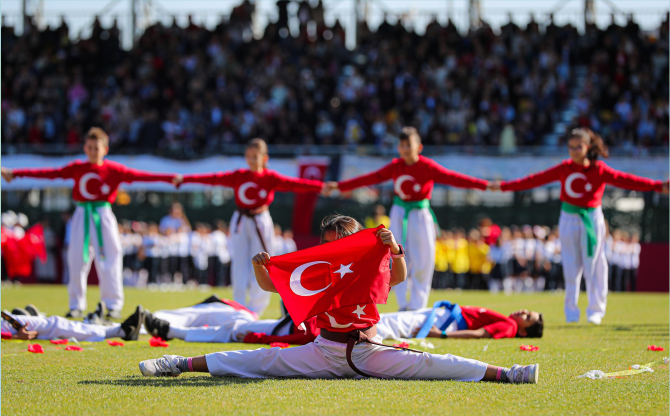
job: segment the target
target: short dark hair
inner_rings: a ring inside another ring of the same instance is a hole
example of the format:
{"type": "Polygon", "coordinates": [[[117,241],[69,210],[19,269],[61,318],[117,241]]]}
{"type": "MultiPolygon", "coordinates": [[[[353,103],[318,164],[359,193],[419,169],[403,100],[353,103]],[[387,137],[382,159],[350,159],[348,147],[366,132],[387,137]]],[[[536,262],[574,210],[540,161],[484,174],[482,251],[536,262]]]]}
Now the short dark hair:
{"type": "Polygon", "coordinates": [[[538,321],[526,329],[526,338],[542,338],[543,334],[543,316],[540,312],[538,321]]]}
{"type": "Polygon", "coordinates": [[[412,127],[403,127],[399,135],[399,140],[402,141],[406,140],[410,140],[411,137],[415,137],[418,143],[421,143],[421,139],[419,134],[416,128],[412,127]]]}
{"type": "Polygon", "coordinates": [[[322,243],[326,233],[330,231],[334,231],[336,235],[337,239],[339,239],[353,234],[364,229],[364,227],[355,219],[351,217],[338,214],[334,214],[324,218],[321,224],[321,241],[322,243]]]}

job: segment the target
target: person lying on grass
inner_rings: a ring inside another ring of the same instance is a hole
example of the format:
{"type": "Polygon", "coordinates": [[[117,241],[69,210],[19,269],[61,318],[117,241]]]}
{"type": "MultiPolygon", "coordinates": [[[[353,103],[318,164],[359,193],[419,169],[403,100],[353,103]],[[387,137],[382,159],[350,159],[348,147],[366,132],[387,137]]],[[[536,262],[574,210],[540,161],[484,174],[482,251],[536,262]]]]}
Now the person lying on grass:
{"type": "MultiPolygon", "coordinates": [[[[30,340],[34,339],[49,340],[74,338],[78,341],[98,342],[110,338],[120,337],[124,340],[137,340],[143,321],[143,311],[142,306],[138,306],[134,312],[121,324],[110,322],[106,325],[101,324],[99,320],[94,323],[77,322],[58,316],[43,316],[34,305],[29,305],[25,308],[15,308],[12,313],[3,310],[1,325],[3,337],[11,337],[11,339],[30,340]]],[[[92,315],[104,315],[104,305],[99,302],[98,309],[92,315]]]]}
{"type": "Polygon", "coordinates": [[[411,311],[381,314],[381,318],[377,326],[377,333],[385,339],[418,338],[432,337],[437,338],[455,338],[459,339],[482,338],[491,338],[496,339],[517,337],[522,338],[541,338],[543,334],[543,318],[541,313],[524,309],[516,311],[507,316],[490,309],[474,306],[459,306],[446,301],[440,301],[435,303],[440,306],[411,311]],[[432,313],[432,324],[426,326],[426,321],[431,318],[432,313]]]}
{"type": "MultiPolygon", "coordinates": [[[[539,364],[521,366],[516,364],[509,369],[449,354],[440,355],[405,349],[397,349],[383,345],[375,330],[379,317],[375,303],[327,310],[317,316],[317,324],[322,331],[315,341],[299,347],[282,349],[277,348],[220,352],[189,358],[176,355],[165,355],[160,358],[139,362],[140,372],[146,376],[177,376],[185,372],[208,372],[214,376],[226,376],[249,378],[302,377],[327,379],[372,377],[402,379],[420,379],[474,381],[493,381],[515,383],[537,383],[539,372],[539,364]],[[352,320],[350,325],[336,319],[346,316],[352,320]],[[349,327],[360,328],[345,332],[349,327]]],[[[321,253],[342,254],[336,250],[368,237],[373,230],[364,230],[356,220],[350,217],[338,215],[325,218],[322,224],[321,253]],[[339,239],[346,240],[337,245],[339,239]]],[[[376,246],[368,248],[369,252],[377,250],[378,241],[387,246],[394,259],[390,270],[379,263],[379,270],[386,270],[388,282],[387,293],[390,288],[406,279],[406,266],[403,258],[404,252],[389,230],[382,228],[376,231],[376,246]]],[[[262,252],[253,257],[252,261],[257,281],[264,290],[278,292],[267,269],[271,260],[269,253],[262,252]]],[[[298,280],[306,265],[317,264],[310,261],[293,270],[292,276],[297,272],[298,280]]],[[[297,258],[312,248],[281,257],[297,258]]],[[[316,291],[300,286],[300,291],[308,296],[316,291]]],[[[353,265],[344,265],[336,272],[346,276],[345,269],[353,265]]],[[[377,265],[364,264],[360,267],[377,267],[377,265]]],[[[388,251],[382,261],[388,262],[388,251]]]]}

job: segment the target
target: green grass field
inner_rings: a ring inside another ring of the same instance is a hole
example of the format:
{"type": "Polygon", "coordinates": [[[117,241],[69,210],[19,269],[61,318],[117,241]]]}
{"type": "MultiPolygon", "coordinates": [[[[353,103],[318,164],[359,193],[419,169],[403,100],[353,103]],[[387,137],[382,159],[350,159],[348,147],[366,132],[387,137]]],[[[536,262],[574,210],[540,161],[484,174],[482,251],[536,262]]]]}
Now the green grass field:
{"type": "MultiPolygon", "coordinates": [[[[82,352],[64,351],[46,341],[37,341],[46,349],[44,354],[27,353],[27,341],[2,341],[2,415],[211,415],[218,414],[289,415],[297,414],[336,415],[366,414],[371,415],[538,415],[595,415],[599,414],[668,415],[668,366],[655,367],[655,371],[618,379],[592,380],[576,378],[588,370],[597,369],[607,372],[623,370],[634,364],[643,364],[661,359],[669,353],[647,351],[647,345],[654,344],[670,348],[668,294],[610,294],[608,313],[601,326],[586,325],[584,316],[579,324],[564,324],[562,311],[563,295],[549,293],[508,296],[476,292],[437,291],[430,300],[448,299],[466,305],[485,306],[507,314],[522,307],[543,312],[546,325],[544,338],[529,341],[541,349],[535,352],[520,351],[521,339],[495,340],[432,340],[436,347],[432,353],[451,353],[507,367],[515,363],[540,363],[540,380],[538,385],[511,385],[441,381],[335,380],[258,380],[212,377],[208,375],[189,374],[173,379],[151,379],[140,376],[138,362],[167,353],[192,356],[223,350],[245,349],[246,344],[198,344],[172,340],[168,348],[151,348],[146,337],[122,347],[111,347],[104,343],[84,343],[82,352]]],[[[7,309],[32,303],[49,314],[64,314],[67,303],[66,287],[59,286],[23,286],[2,288],[2,308],[7,309]]],[[[125,315],[129,315],[138,303],[151,310],[192,305],[209,296],[211,291],[155,292],[126,289],[125,315]]],[[[265,318],[279,317],[278,297],[274,296],[265,318]]],[[[91,288],[88,298],[91,309],[98,300],[98,288],[91,288]]],[[[391,298],[388,305],[379,307],[381,312],[395,310],[395,300],[391,298]]],[[[216,289],[213,293],[230,298],[230,290],[216,289]]],[[[584,310],[586,298],[583,293],[580,303],[584,310]]]]}

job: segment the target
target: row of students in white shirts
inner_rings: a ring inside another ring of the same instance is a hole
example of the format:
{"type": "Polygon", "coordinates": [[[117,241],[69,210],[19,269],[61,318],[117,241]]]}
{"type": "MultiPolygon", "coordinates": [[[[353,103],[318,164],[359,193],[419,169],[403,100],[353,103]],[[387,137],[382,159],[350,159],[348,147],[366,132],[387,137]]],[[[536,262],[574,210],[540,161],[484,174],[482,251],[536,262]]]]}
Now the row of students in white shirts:
{"type": "MultiPolygon", "coordinates": [[[[194,232],[185,226],[175,230],[166,227],[162,233],[154,222],[140,227],[135,233],[128,224],[120,228],[120,235],[124,256],[125,273],[132,275],[142,269],[148,272],[148,283],[178,280],[184,281],[194,280],[201,284],[208,283],[208,276],[213,271],[215,285],[227,285],[231,254],[231,249],[228,244],[227,225],[224,221],[217,221],[216,229],[212,230],[206,223],[196,223],[194,232]]],[[[291,230],[282,231],[280,226],[275,226],[274,250],[277,255],[293,252],[297,249],[291,230]]]]}
{"type": "Polygon", "coordinates": [[[605,254],[609,264],[609,288],[613,291],[636,291],[637,276],[637,272],[640,262],[640,258],[641,246],[639,242],[639,235],[636,233],[629,233],[626,231],[615,229],[608,236],[605,242],[605,254]]]}

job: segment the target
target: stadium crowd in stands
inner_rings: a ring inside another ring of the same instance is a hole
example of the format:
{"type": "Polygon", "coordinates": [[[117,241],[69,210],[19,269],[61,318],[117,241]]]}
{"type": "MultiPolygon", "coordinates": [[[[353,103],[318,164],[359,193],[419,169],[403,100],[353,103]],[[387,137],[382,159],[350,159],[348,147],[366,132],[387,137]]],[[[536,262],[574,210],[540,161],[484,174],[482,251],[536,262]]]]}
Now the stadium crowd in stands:
{"type": "Polygon", "coordinates": [[[559,110],[568,100],[571,75],[578,64],[588,66],[588,81],[578,102],[579,114],[575,123],[597,129],[611,146],[651,146],[668,144],[668,18],[654,36],[642,32],[632,18],[624,28],[613,24],[604,30],[591,26],[581,35],[574,26],[539,25],[534,19],[523,29],[510,21],[497,35],[484,21],[482,27],[463,36],[451,22],[445,26],[433,20],[423,36],[387,20],[375,31],[360,23],[357,50],[349,51],[344,44],[345,33],[341,24],[325,25],[322,2],[300,2],[298,12],[300,35],[292,37],[288,27],[287,1],[278,1],[279,21],[268,24],[261,39],[251,37],[252,3],[245,1],[211,31],[190,20],[187,26],[156,24],[146,29],[132,50],[121,49],[119,27],[104,28],[96,18],[90,38],[72,41],[67,24],[40,30],[30,21],[20,37],[2,21],[2,144],[49,144],[70,145],[77,149],[87,126],[98,125],[109,133],[112,148],[184,157],[220,150],[228,143],[244,143],[252,137],[262,137],[271,144],[311,143],[324,144],[373,144],[392,147],[401,125],[416,125],[426,144],[497,146],[510,153],[519,145],[538,145],[553,126],[559,110]]]}

